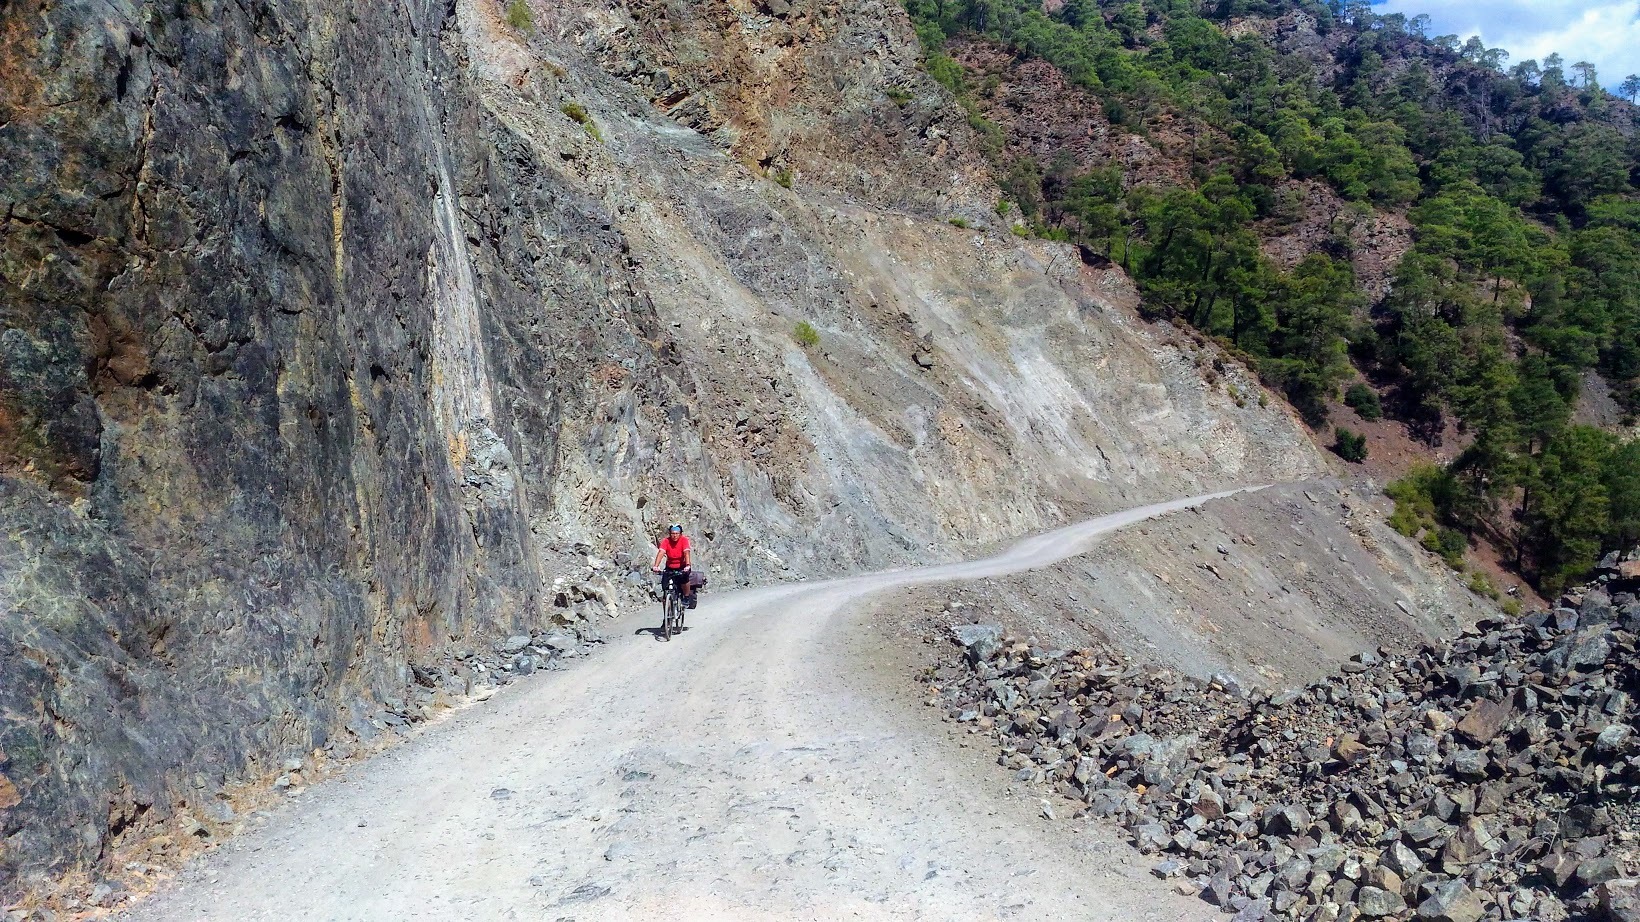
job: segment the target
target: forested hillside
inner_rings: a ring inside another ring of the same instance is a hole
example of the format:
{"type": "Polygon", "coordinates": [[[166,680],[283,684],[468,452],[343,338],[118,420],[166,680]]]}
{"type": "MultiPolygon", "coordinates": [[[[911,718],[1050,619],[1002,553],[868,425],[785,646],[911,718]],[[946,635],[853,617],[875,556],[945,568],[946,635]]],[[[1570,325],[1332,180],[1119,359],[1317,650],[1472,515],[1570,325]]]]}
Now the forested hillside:
{"type": "Polygon", "coordinates": [[[1366,419],[1387,412],[1450,464],[1416,470],[1392,490],[1400,502],[1398,525],[1456,563],[1471,540],[1485,537],[1550,590],[1589,567],[1601,552],[1640,538],[1640,443],[1620,438],[1640,408],[1640,135],[1636,130],[1640,77],[1628,77],[1614,97],[1590,64],[1559,58],[1511,63],[1506,51],[1429,33],[1427,17],[1377,16],[1366,2],[1143,0],[906,0],[923,42],[927,69],[954,92],[979,131],[1006,195],[997,210],[1018,232],[1073,240],[1121,264],[1141,285],[1150,313],[1186,322],[1240,352],[1317,427],[1341,396],[1366,419]],[[1620,409],[1606,428],[1573,423],[1582,390],[1593,387],[1620,409]]]}

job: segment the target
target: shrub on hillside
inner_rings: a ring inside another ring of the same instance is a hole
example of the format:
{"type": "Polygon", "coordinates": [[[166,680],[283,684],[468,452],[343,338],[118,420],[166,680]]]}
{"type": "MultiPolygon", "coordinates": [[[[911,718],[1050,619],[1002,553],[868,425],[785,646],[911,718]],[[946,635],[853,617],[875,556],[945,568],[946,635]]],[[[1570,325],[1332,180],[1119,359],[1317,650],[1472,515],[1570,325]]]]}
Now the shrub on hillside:
{"type": "Polygon", "coordinates": [[[587,110],[579,103],[571,101],[563,103],[560,107],[560,111],[572,120],[581,125],[591,137],[600,142],[603,140],[601,133],[587,110]]]}
{"type": "Polygon", "coordinates": [[[1461,531],[1445,526],[1440,526],[1426,531],[1419,541],[1425,549],[1441,557],[1452,569],[1462,569],[1464,556],[1468,548],[1468,539],[1461,531]]]}
{"type": "Polygon", "coordinates": [[[1468,580],[1468,586],[1471,591],[1477,594],[1493,600],[1500,599],[1500,594],[1486,574],[1478,570],[1470,573],[1468,580]]]}
{"type": "Polygon", "coordinates": [[[1349,387],[1345,393],[1344,402],[1364,420],[1373,421],[1381,419],[1384,415],[1378,394],[1364,383],[1358,382],[1349,387]]]}
{"type": "Polygon", "coordinates": [[[1385,492],[1395,503],[1395,510],[1388,523],[1406,537],[1416,537],[1420,530],[1435,527],[1439,518],[1450,512],[1456,493],[1455,478],[1450,472],[1433,463],[1418,463],[1404,476],[1389,485],[1385,492]]]}
{"type": "Polygon", "coordinates": [[[506,10],[506,19],[509,26],[517,31],[527,33],[533,31],[533,16],[525,0],[510,0],[506,10]]]}
{"type": "Polygon", "coordinates": [[[793,332],[794,339],[805,348],[812,348],[818,344],[820,340],[819,332],[812,324],[805,320],[798,323],[793,332]]]}
{"type": "Polygon", "coordinates": [[[1357,433],[1343,427],[1339,427],[1335,430],[1337,439],[1331,449],[1344,460],[1353,463],[1359,463],[1365,460],[1368,454],[1365,435],[1357,433]]]}

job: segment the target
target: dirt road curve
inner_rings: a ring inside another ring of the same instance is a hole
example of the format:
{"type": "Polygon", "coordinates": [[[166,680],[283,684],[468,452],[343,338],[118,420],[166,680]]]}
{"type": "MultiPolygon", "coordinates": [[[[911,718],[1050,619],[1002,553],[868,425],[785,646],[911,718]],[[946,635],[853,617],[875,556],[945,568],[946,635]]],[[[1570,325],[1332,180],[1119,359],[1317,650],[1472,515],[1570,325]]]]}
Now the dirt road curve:
{"type": "Polygon", "coordinates": [[[633,631],[655,619],[646,610],[597,655],[568,670],[537,675],[334,782],[318,785],[261,829],[245,834],[126,915],[130,920],[982,919],[1193,920],[1210,915],[1203,903],[1168,894],[1117,840],[1084,822],[1043,819],[1041,801],[1011,791],[993,756],[892,690],[910,686],[913,676],[880,677],[866,663],[849,620],[860,596],[894,586],[1004,574],[1041,566],[1074,553],[1096,534],[1215,498],[1205,496],[1130,510],[1023,541],[1000,555],[981,561],[704,597],[685,634],[668,644],[633,631]]]}

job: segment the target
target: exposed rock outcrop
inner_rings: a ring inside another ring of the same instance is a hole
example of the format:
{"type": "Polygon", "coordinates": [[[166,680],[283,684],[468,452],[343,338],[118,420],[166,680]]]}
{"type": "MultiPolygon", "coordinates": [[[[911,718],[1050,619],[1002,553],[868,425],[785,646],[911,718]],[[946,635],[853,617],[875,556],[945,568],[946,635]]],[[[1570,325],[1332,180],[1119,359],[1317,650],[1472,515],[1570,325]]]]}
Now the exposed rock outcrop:
{"type": "Polygon", "coordinates": [[[920,48],[899,4],[893,0],[854,0],[841,4],[816,0],[766,0],[759,2],[639,0],[630,3],[580,6],[553,13],[550,23],[596,58],[606,71],[634,85],[662,114],[701,133],[752,169],[804,183],[818,183],[880,205],[905,206],[984,219],[994,203],[994,188],[962,114],[918,67],[920,48]]]}
{"type": "Polygon", "coordinates": [[[1,814],[0,895],[15,894],[24,876],[84,864],[118,851],[120,837],[292,752],[308,751],[403,687],[409,658],[460,637],[546,618],[548,565],[534,524],[553,501],[560,416],[583,411],[584,352],[618,352],[636,363],[642,389],[657,401],[687,386],[664,360],[658,317],[635,290],[601,206],[556,182],[506,143],[506,132],[464,91],[443,4],[364,6],[117,2],[0,9],[0,157],[11,169],[0,181],[0,313],[4,598],[0,608],[0,741],[18,800],[1,814]]]}

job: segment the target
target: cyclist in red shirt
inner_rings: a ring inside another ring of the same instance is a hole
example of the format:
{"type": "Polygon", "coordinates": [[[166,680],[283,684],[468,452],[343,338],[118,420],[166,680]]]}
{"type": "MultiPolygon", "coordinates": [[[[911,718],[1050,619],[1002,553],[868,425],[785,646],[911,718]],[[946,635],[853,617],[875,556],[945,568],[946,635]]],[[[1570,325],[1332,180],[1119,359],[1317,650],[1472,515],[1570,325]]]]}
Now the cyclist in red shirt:
{"type": "Polygon", "coordinates": [[[693,563],[691,540],[684,534],[681,524],[674,523],[669,527],[667,536],[660,543],[652,565],[652,572],[661,574],[662,580],[661,584],[663,593],[670,582],[682,594],[687,609],[694,609],[696,605],[695,589],[690,579],[693,563]]]}

